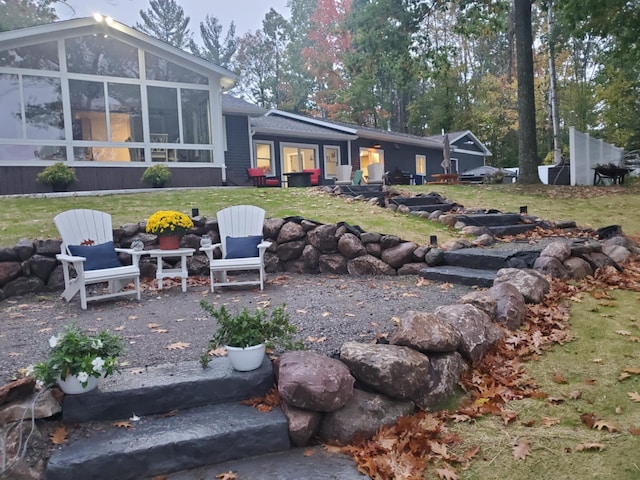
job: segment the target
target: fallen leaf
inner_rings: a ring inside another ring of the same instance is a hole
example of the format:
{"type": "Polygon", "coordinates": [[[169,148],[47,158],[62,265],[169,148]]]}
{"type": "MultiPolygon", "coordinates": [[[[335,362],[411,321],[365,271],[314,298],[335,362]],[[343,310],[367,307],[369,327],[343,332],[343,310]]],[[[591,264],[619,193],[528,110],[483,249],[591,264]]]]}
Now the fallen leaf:
{"type": "Polygon", "coordinates": [[[624,372],[618,376],[618,381],[622,381],[626,379],[631,377],[631,374],[624,372]]]}
{"type": "Polygon", "coordinates": [[[589,428],[593,428],[597,420],[594,414],[592,413],[585,413],[581,415],[580,414],[580,418],[583,424],[584,424],[589,428]]]}
{"type": "Polygon", "coordinates": [[[603,363],[603,359],[601,358],[596,358],[592,360],[592,362],[597,364],[601,364],[603,363]]]}
{"type": "Polygon", "coordinates": [[[227,350],[223,347],[219,347],[209,351],[208,354],[209,356],[222,357],[227,355],[227,350]]]}
{"type": "Polygon", "coordinates": [[[167,346],[166,348],[170,350],[183,350],[189,347],[191,343],[180,342],[176,342],[167,346]]]}
{"type": "Polygon", "coordinates": [[[355,317],[355,314],[349,313],[345,313],[344,315],[348,317],[355,317]]]}
{"type": "Polygon", "coordinates": [[[307,310],[299,309],[298,310],[297,308],[296,313],[301,314],[306,314],[307,312],[307,310]]]}
{"type": "Polygon", "coordinates": [[[51,442],[55,445],[59,445],[65,442],[67,438],[67,432],[65,428],[61,425],[60,425],[49,435],[51,442]]]}
{"type": "Polygon", "coordinates": [[[136,320],[139,318],[136,316],[129,316],[128,319],[131,320],[136,320]]]}
{"type": "Polygon", "coordinates": [[[140,420],[140,418],[141,417],[137,416],[134,412],[132,416],[129,420],[135,422],[140,420]]]}
{"type": "Polygon", "coordinates": [[[235,480],[238,478],[237,475],[230,470],[230,471],[219,474],[214,477],[218,480],[235,480]]]}
{"type": "Polygon", "coordinates": [[[568,383],[566,378],[563,374],[559,372],[555,372],[553,376],[552,377],[552,381],[559,384],[564,384],[568,383]]]}
{"type": "Polygon", "coordinates": [[[158,418],[168,418],[176,416],[178,411],[179,410],[175,409],[158,415],[158,418]]]}
{"type": "Polygon", "coordinates": [[[303,454],[305,457],[309,457],[314,455],[316,452],[316,450],[312,448],[305,450],[303,454]]]}
{"type": "Polygon", "coordinates": [[[322,313],[322,317],[327,317],[331,315],[331,313],[327,311],[326,311],[322,313]]]}
{"type": "Polygon", "coordinates": [[[153,332],[156,333],[167,333],[170,331],[166,329],[154,329],[153,332]]]}
{"type": "Polygon", "coordinates": [[[549,427],[560,423],[560,419],[558,418],[546,417],[542,417],[542,422],[541,422],[545,427],[549,427]]]}
{"type": "Polygon", "coordinates": [[[528,443],[524,442],[520,442],[514,446],[512,450],[513,454],[515,460],[524,460],[526,457],[530,452],[530,446],[528,443]]]}
{"type": "Polygon", "coordinates": [[[626,330],[617,330],[615,333],[619,335],[626,336],[631,336],[631,332],[630,332],[626,330]]]}
{"type": "Polygon", "coordinates": [[[516,419],[519,414],[518,412],[514,411],[506,410],[502,410],[500,413],[500,417],[501,417],[505,425],[509,425],[511,423],[516,419]]]}
{"type": "Polygon", "coordinates": [[[603,420],[601,420],[595,422],[593,427],[592,428],[600,430],[606,429],[607,430],[611,433],[618,431],[618,428],[613,424],[603,420]]]}
{"type": "Polygon", "coordinates": [[[615,409],[615,413],[617,414],[621,414],[623,413],[623,409],[619,406],[618,405],[615,409]]]}
{"type": "Polygon", "coordinates": [[[605,445],[601,443],[580,443],[582,444],[578,444],[575,448],[576,451],[595,450],[602,451],[605,447],[605,445]]]}
{"type": "Polygon", "coordinates": [[[446,480],[457,480],[458,478],[456,471],[450,468],[443,468],[441,469],[435,469],[435,471],[439,478],[446,480]]]}
{"type": "Polygon", "coordinates": [[[640,428],[639,428],[632,425],[630,426],[629,426],[628,430],[631,435],[638,436],[640,435],[640,428]]]}
{"type": "Polygon", "coordinates": [[[556,405],[564,402],[565,401],[563,398],[557,397],[548,397],[547,399],[549,403],[556,405]]]}
{"type": "Polygon", "coordinates": [[[469,449],[465,452],[464,451],[463,458],[466,460],[470,460],[474,458],[480,450],[480,446],[476,446],[469,449]]]}
{"type": "Polygon", "coordinates": [[[159,328],[160,326],[160,324],[156,323],[149,323],[148,322],[147,327],[151,329],[159,328]]]}
{"type": "Polygon", "coordinates": [[[112,425],[117,428],[125,428],[127,429],[132,428],[132,425],[130,421],[117,421],[112,424],[112,425]]]}
{"type": "Polygon", "coordinates": [[[125,325],[120,325],[122,326],[116,327],[113,329],[116,331],[121,331],[125,329],[125,325]]]}
{"type": "Polygon", "coordinates": [[[442,458],[447,459],[449,458],[449,454],[448,454],[446,445],[443,444],[438,442],[432,442],[434,441],[430,442],[431,451],[437,455],[441,456],[442,458]]]}
{"type": "Polygon", "coordinates": [[[632,402],[640,403],[640,394],[637,392],[628,392],[627,394],[629,398],[632,402]]]}
{"type": "Polygon", "coordinates": [[[568,397],[571,399],[576,400],[581,398],[582,396],[582,392],[579,390],[574,390],[570,392],[569,391],[568,397]]]}
{"type": "Polygon", "coordinates": [[[622,371],[631,374],[633,374],[640,375],[640,368],[626,368],[622,371]]]}

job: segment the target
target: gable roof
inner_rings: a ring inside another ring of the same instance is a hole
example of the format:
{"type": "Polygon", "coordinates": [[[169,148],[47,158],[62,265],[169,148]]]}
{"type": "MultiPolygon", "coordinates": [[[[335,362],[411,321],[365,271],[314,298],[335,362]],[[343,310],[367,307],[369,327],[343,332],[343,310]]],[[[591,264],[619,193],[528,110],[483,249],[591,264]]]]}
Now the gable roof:
{"type": "Polygon", "coordinates": [[[267,110],[259,106],[246,101],[246,100],[236,97],[230,94],[222,94],[222,113],[230,113],[245,114],[251,116],[260,116],[265,114],[267,110]]]}
{"type": "MultiPolygon", "coordinates": [[[[486,156],[492,156],[492,154],[480,140],[469,130],[463,130],[465,131],[448,132],[450,143],[452,145],[467,136],[471,139],[470,141],[474,143],[482,152],[478,152],[474,150],[467,150],[459,145],[455,145],[455,150],[458,151],[476,155],[480,153],[486,156]]],[[[440,142],[444,142],[445,134],[441,134],[428,137],[428,138],[433,139],[440,142]]]]}
{"type": "Polygon", "coordinates": [[[279,110],[271,110],[266,113],[266,117],[273,116],[288,118],[292,120],[352,135],[356,138],[365,138],[374,140],[408,144],[443,150],[443,145],[442,141],[438,141],[430,138],[395,132],[343,122],[339,122],[334,120],[321,119],[283,111],[279,110]]]}
{"type": "Polygon", "coordinates": [[[358,138],[357,135],[347,132],[329,128],[316,124],[303,122],[298,120],[274,115],[266,115],[259,117],[251,118],[251,127],[255,133],[277,135],[285,135],[288,137],[310,137],[327,140],[340,141],[354,140],[358,138]]]}
{"type": "Polygon", "coordinates": [[[150,50],[159,53],[166,58],[181,63],[187,63],[201,70],[214,73],[229,80],[236,81],[238,76],[228,70],[150,36],[112,19],[105,17],[100,21],[92,17],[80,18],[55,22],[47,24],[23,28],[0,33],[0,50],[35,44],[50,41],[53,34],[68,37],[91,34],[110,35],[117,39],[124,40],[139,46],[145,46],[150,50]]]}

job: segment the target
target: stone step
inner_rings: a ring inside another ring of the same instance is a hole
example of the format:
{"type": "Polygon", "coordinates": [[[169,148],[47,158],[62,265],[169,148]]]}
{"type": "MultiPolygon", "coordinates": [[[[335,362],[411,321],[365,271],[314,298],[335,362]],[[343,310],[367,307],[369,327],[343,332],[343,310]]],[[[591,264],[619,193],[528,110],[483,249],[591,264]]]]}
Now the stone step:
{"type": "Polygon", "coordinates": [[[367,480],[371,478],[359,473],[356,464],[346,455],[326,452],[321,446],[307,448],[295,448],[290,450],[237,460],[186,471],[171,473],[170,480],[190,480],[215,479],[217,475],[231,471],[236,474],[238,479],[257,480],[367,480]]]}
{"type": "MultiPolygon", "coordinates": [[[[47,480],[89,479],[96,480],[125,480],[147,478],[157,475],[215,464],[231,460],[286,450],[290,448],[287,420],[280,409],[275,409],[270,412],[260,412],[252,407],[235,403],[228,403],[179,411],[173,416],[155,416],[143,417],[129,428],[117,428],[111,425],[94,428],[89,435],[82,435],[53,453],[48,463],[46,476],[47,480]]],[[[195,387],[190,392],[196,394],[195,387]]]]}
{"type": "Polygon", "coordinates": [[[497,272],[496,270],[477,269],[457,266],[442,265],[442,266],[425,268],[420,271],[420,276],[428,280],[472,286],[487,287],[491,287],[497,272]]]}
{"type": "Polygon", "coordinates": [[[479,269],[498,270],[502,268],[512,267],[517,268],[528,267],[532,267],[535,260],[539,255],[539,250],[511,250],[495,249],[468,248],[464,249],[460,249],[444,251],[444,263],[449,266],[454,266],[465,267],[473,269],[479,269]],[[524,265],[520,260],[524,261],[527,265],[524,265]],[[516,263],[514,259],[518,260],[516,263]]]}
{"type": "Polygon", "coordinates": [[[519,214],[511,213],[485,213],[481,214],[465,214],[457,215],[457,220],[471,226],[508,226],[522,223],[522,219],[519,214]]]}
{"type": "Polygon", "coordinates": [[[535,230],[538,225],[536,224],[513,224],[515,225],[493,226],[489,226],[487,227],[491,232],[493,236],[504,236],[517,235],[528,231],[535,230]]]}
{"type": "Polygon", "coordinates": [[[384,196],[383,185],[379,185],[343,185],[339,187],[341,195],[356,196],[362,196],[366,198],[370,198],[384,196]]]}
{"type": "Polygon", "coordinates": [[[416,206],[420,206],[440,204],[446,203],[442,201],[446,199],[439,195],[423,195],[421,196],[410,197],[396,196],[390,199],[391,202],[397,205],[416,206]]]}
{"type": "Polygon", "coordinates": [[[65,395],[63,403],[63,421],[68,422],[78,422],[112,420],[128,418],[135,414],[139,416],[164,413],[169,411],[244,400],[252,397],[264,395],[275,383],[272,364],[266,356],[260,369],[249,372],[234,371],[226,357],[212,358],[208,367],[203,369],[197,361],[146,367],[142,369],[127,369],[118,374],[101,380],[98,389],[81,395],[65,395]]]}
{"type": "Polygon", "coordinates": [[[411,212],[416,212],[425,211],[431,213],[437,210],[440,210],[444,212],[449,211],[456,206],[456,204],[449,203],[445,204],[439,204],[421,205],[407,206],[411,212]]]}

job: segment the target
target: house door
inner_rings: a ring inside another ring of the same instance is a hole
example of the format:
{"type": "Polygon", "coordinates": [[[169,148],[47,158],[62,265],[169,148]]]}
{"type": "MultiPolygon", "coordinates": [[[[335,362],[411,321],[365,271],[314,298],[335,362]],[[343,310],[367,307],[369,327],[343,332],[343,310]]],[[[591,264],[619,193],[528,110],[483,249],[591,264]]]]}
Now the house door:
{"type": "Polygon", "coordinates": [[[360,159],[360,169],[362,170],[365,177],[369,177],[368,168],[369,165],[375,163],[379,163],[384,165],[384,152],[382,149],[370,148],[361,148],[359,153],[360,159]]]}

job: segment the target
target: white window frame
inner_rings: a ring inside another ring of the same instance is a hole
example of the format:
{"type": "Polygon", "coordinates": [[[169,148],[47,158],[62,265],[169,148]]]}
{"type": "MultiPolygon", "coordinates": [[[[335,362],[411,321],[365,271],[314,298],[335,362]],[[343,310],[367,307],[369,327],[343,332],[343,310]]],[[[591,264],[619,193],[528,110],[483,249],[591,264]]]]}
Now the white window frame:
{"type": "Polygon", "coordinates": [[[323,154],[324,178],[328,180],[335,178],[335,173],[330,175],[328,167],[327,155],[328,151],[336,151],[336,167],[341,164],[341,150],[339,146],[335,145],[325,145],[323,148],[323,154]]]}
{"type": "Polygon", "coordinates": [[[319,156],[319,146],[316,144],[290,143],[280,143],[280,164],[282,174],[290,172],[285,171],[285,167],[284,148],[296,148],[297,150],[304,149],[314,150],[314,168],[318,168],[319,156]]]}
{"type": "Polygon", "coordinates": [[[425,176],[426,174],[427,157],[423,154],[416,154],[415,159],[415,174],[425,176]]]}
{"type": "Polygon", "coordinates": [[[270,153],[270,172],[264,174],[268,177],[275,177],[276,175],[275,153],[274,142],[265,140],[254,140],[253,143],[254,163],[253,167],[260,168],[258,165],[257,148],[258,145],[268,145],[270,153]]]}

